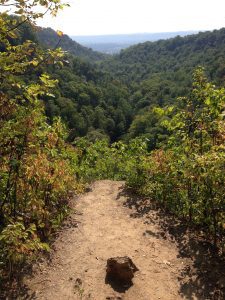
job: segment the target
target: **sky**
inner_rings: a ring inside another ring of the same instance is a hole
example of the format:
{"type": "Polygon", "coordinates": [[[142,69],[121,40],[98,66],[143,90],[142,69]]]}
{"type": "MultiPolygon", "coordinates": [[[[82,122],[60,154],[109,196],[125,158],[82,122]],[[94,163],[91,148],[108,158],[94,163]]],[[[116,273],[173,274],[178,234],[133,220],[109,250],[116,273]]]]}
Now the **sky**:
{"type": "Polygon", "coordinates": [[[116,34],[139,33],[168,32],[175,31],[198,30],[210,30],[225,27],[225,0],[67,0],[71,7],[63,9],[55,19],[48,16],[38,24],[45,27],[51,27],[56,30],[60,30],[69,35],[93,35],[116,34]]]}

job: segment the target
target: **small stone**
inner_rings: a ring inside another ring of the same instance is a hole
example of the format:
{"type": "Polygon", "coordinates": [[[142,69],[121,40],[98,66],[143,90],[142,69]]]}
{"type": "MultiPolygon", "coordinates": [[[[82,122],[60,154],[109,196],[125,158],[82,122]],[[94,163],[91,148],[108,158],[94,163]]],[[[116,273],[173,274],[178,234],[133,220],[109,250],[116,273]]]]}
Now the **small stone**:
{"type": "Polygon", "coordinates": [[[82,284],[82,280],[79,278],[77,278],[75,284],[77,286],[81,286],[82,284]]]}

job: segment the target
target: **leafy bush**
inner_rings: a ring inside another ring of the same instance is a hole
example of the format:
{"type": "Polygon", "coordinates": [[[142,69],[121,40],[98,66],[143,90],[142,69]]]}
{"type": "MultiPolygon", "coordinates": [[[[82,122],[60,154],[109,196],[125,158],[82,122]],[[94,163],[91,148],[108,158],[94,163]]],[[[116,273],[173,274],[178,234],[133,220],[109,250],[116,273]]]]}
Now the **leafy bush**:
{"type": "Polygon", "coordinates": [[[82,178],[84,182],[85,181],[90,181],[98,179],[104,179],[125,180],[128,176],[128,174],[135,173],[137,172],[137,166],[139,162],[140,156],[147,153],[147,146],[145,142],[141,139],[135,139],[130,141],[130,143],[126,144],[120,141],[110,145],[107,140],[101,140],[94,143],[91,143],[85,139],[79,139],[76,143],[76,147],[80,152],[80,158],[78,174],[78,178],[82,178]]]}
{"type": "Polygon", "coordinates": [[[171,118],[164,121],[164,124],[171,133],[168,143],[163,149],[153,151],[150,156],[141,157],[139,166],[141,177],[135,178],[132,173],[127,179],[128,184],[142,194],[148,195],[158,201],[172,212],[181,217],[186,218],[191,222],[205,227],[207,231],[213,234],[215,244],[224,237],[225,221],[225,203],[224,199],[225,193],[224,171],[225,163],[225,149],[224,145],[225,137],[224,115],[225,93],[224,89],[216,89],[214,85],[208,82],[201,67],[195,71],[192,93],[189,98],[180,98],[180,107],[175,107],[172,109],[158,109],[160,114],[173,112],[171,118]]]}
{"type": "MultiPolygon", "coordinates": [[[[12,9],[15,8],[15,13],[18,17],[9,17],[7,13],[0,13],[0,70],[1,91],[0,96],[0,223],[0,262],[3,267],[9,265],[9,273],[11,273],[14,264],[18,264],[39,250],[48,250],[46,242],[49,238],[53,230],[58,226],[67,212],[67,201],[70,191],[80,187],[74,176],[76,168],[77,154],[73,147],[65,142],[67,136],[65,128],[60,119],[55,119],[52,125],[50,126],[44,113],[43,98],[48,97],[53,97],[52,92],[58,82],[52,79],[42,71],[41,64],[49,64],[60,65],[63,54],[60,49],[42,51],[34,42],[27,40],[18,42],[18,28],[26,22],[33,26],[36,19],[45,15],[40,11],[44,7],[53,15],[64,6],[59,2],[39,1],[29,2],[16,0],[12,9]]],[[[5,6],[9,5],[9,0],[3,0],[1,5],[5,6]]],[[[0,272],[0,276],[2,275],[4,267],[0,272]]]]}

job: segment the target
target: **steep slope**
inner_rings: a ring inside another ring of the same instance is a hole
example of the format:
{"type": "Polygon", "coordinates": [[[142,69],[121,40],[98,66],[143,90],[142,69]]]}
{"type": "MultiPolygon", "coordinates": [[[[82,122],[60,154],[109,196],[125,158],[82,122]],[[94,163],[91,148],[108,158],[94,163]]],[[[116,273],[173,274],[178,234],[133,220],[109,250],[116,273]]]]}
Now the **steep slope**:
{"type": "Polygon", "coordinates": [[[25,22],[19,29],[17,40],[10,41],[14,44],[19,44],[28,39],[33,41],[37,46],[40,51],[42,47],[53,48],[60,46],[68,52],[63,59],[64,65],[57,65],[51,66],[45,62],[36,67],[31,78],[25,74],[24,79],[26,81],[37,79],[41,72],[45,72],[51,75],[51,77],[58,80],[58,84],[54,90],[54,97],[48,96],[44,97],[46,110],[46,114],[50,122],[57,116],[61,116],[70,131],[69,140],[82,136],[88,136],[92,140],[104,138],[114,141],[118,139],[121,135],[125,134],[131,122],[132,114],[132,109],[129,103],[129,93],[127,87],[117,80],[113,81],[111,76],[97,67],[96,60],[104,58],[104,55],[81,46],[65,35],[62,37],[58,36],[56,32],[50,28],[46,29],[38,28],[35,30],[30,24],[25,22]]]}
{"type": "MultiPolygon", "coordinates": [[[[63,35],[60,42],[59,46],[64,50],[69,52],[74,55],[82,58],[90,60],[93,62],[105,59],[106,55],[103,54],[92,50],[79,44],[71,39],[68,35],[63,35]]],[[[44,46],[50,48],[55,48],[58,43],[59,39],[59,37],[55,31],[53,29],[49,28],[40,28],[37,32],[37,37],[40,43],[44,46]]]]}

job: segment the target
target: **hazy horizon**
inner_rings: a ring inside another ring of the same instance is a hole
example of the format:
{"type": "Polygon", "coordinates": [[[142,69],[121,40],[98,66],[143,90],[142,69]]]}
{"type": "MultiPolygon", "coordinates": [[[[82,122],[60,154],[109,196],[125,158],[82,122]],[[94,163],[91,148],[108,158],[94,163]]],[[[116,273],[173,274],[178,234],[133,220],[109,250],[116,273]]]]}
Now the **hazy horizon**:
{"type": "MultiPolygon", "coordinates": [[[[171,31],[147,32],[137,32],[125,33],[121,33],[103,34],[88,34],[80,35],[82,34],[75,35],[73,34],[68,36],[79,37],[95,37],[112,36],[120,36],[127,35],[125,36],[140,35],[146,35],[150,34],[152,35],[157,34],[161,34],[178,33],[183,33],[190,32],[194,34],[195,33],[207,31],[211,31],[216,30],[218,29],[213,29],[209,30],[205,29],[205,30],[189,29],[191,30],[185,30],[171,31]]],[[[221,29],[220,27],[219,29],[221,29]]],[[[65,34],[67,34],[66,32],[65,34]]]]}
{"type": "Polygon", "coordinates": [[[198,33],[198,31],[177,31],[175,32],[169,32],[149,33],[145,33],[123,34],[99,35],[91,35],[77,36],[71,35],[70,37],[77,42],[82,45],[92,49],[103,53],[112,54],[119,53],[121,50],[133,45],[149,41],[154,42],[160,40],[165,40],[170,38],[174,38],[176,36],[182,36],[182,37],[198,33]]]}

